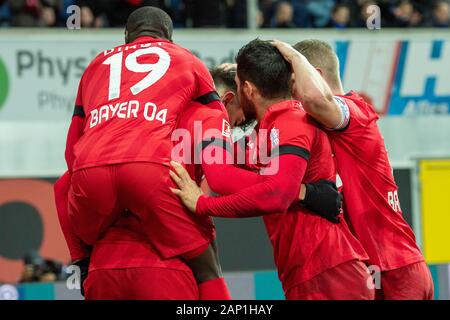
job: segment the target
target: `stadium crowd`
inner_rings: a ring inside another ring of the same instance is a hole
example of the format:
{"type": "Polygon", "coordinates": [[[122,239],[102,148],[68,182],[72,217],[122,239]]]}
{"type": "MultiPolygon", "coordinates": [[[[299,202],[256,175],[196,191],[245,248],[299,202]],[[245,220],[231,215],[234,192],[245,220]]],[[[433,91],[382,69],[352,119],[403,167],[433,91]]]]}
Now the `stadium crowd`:
{"type": "MultiPolygon", "coordinates": [[[[223,28],[247,28],[247,0],[241,0],[0,0],[0,26],[9,27],[64,27],[68,17],[67,8],[72,5],[78,5],[81,9],[81,27],[120,27],[124,26],[126,19],[131,12],[140,6],[149,5],[160,7],[170,14],[177,28],[193,27],[198,28],[204,27],[223,28]]],[[[366,7],[375,4],[381,7],[382,27],[431,27],[448,28],[450,24],[450,2],[446,0],[314,0],[258,0],[258,10],[256,18],[256,25],[261,28],[332,28],[365,27],[368,15],[366,7]]]]}

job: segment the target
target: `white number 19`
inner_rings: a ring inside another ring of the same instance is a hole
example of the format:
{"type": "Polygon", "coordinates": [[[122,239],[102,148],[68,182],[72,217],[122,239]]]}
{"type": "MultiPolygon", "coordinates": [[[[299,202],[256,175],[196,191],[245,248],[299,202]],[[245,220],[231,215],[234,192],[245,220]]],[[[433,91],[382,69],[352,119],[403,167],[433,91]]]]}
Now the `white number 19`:
{"type": "MultiPolygon", "coordinates": [[[[166,51],[158,47],[148,47],[150,48],[141,49],[129,54],[125,60],[125,66],[130,71],[138,73],[149,73],[140,81],[131,87],[130,90],[134,96],[148,88],[162,78],[167,71],[170,65],[170,56],[166,51]],[[141,64],[136,61],[141,55],[155,54],[159,57],[158,62],[151,64],[141,64]]],[[[120,97],[121,76],[122,72],[123,52],[116,53],[104,61],[103,64],[110,65],[109,96],[108,95],[109,100],[115,99],[120,97]]]]}

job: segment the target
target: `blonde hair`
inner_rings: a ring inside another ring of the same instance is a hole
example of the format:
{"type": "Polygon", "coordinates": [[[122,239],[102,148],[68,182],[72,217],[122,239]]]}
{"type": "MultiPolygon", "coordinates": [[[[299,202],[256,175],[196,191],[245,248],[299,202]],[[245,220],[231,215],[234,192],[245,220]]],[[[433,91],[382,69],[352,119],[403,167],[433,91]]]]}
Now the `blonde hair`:
{"type": "Polygon", "coordinates": [[[297,43],[293,47],[299,52],[306,57],[310,64],[316,68],[320,69],[323,73],[324,77],[330,86],[336,88],[340,88],[341,86],[339,71],[339,61],[337,56],[332,47],[326,42],[321,40],[315,39],[308,39],[297,43]]]}

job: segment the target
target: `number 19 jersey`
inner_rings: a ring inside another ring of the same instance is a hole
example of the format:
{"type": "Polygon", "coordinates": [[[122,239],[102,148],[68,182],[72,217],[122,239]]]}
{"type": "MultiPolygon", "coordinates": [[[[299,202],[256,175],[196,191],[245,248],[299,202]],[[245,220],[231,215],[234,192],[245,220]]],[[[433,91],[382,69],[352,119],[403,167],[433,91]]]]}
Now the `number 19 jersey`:
{"type": "Polygon", "coordinates": [[[84,127],[83,134],[74,147],[75,160],[73,170],[91,167],[131,162],[151,162],[169,165],[172,144],[170,139],[180,114],[191,100],[207,101],[209,96],[215,93],[213,81],[205,65],[189,51],[169,41],[147,37],[140,37],[134,42],[107,50],[97,56],[84,72],[79,86],[74,115],[84,117],[84,127]]]}

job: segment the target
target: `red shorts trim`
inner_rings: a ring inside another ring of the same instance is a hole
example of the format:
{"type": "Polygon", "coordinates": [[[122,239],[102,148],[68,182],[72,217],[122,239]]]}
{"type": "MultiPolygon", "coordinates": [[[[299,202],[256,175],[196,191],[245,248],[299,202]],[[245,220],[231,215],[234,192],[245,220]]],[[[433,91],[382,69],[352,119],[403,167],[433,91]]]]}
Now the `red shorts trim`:
{"type": "Polygon", "coordinates": [[[97,270],[90,272],[84,284],[86,300],[199,300],[198,288],[192,273],[178,270],[158,268],[130,268],[128,269],[107,269],[97,270]]]}
{"type": "Polygon", "coordinates": [[[358,260],[353,260],[339,265],[323,272],[309,280],[291,288],[285,294],[287,300],[373,300],[375,296],[374,289],[370,288],[370,275],[369,271],[364,263],[358,260]]]}
{"type": "Polygon", "coordinates": [[[434,294],[434,287],[431,273],[426,263],[422,261],[418,263],[414,263],[398,269],[382,272],[381,273],[381,289],[377,290],[376,295],[376,300],[433,300],[434,294]]]}

